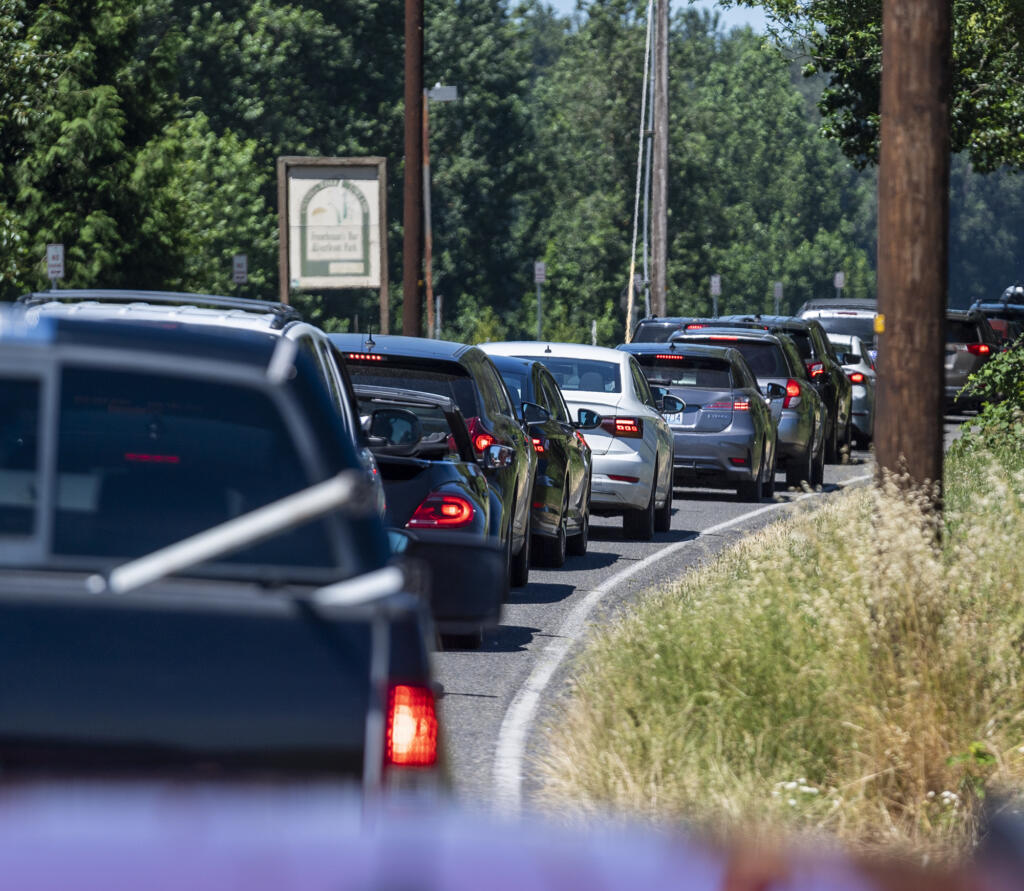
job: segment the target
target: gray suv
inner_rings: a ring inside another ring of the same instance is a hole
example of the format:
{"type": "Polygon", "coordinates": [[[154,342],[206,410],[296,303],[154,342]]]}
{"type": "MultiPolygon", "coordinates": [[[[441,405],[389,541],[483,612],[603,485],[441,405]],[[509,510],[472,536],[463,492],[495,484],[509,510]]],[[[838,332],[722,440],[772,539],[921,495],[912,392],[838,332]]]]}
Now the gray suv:
{"type": "Polygon", "coordinates": [[[1002,349],[1002,342],[981,310],[947,310],[945,328],[945,402],[947,410],[979,407],[975,401],[959,395],[969,376],[990,360],[993,355],[1002,349]]]}

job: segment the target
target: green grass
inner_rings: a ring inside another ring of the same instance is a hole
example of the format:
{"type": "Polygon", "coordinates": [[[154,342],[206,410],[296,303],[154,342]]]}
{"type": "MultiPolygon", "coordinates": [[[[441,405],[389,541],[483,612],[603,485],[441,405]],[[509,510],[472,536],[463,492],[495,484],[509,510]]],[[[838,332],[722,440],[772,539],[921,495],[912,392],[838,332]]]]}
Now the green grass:
{"type": "Polygon", "coordinates": [[[648,594],[627,617],[595,632],[575,667],[572,691],[547,729],[547,746],[538,766],[544,778],[542,799],[553,811],[586,814],[611,810],[651,819],[687,819],[722,835],[773,833],[781,829],[817,830],[858,846],[950,858],[973,842],[979,802],[994,787],[1024,787],[1024,456],[1014,448],[993,457],[962,447],[947,460],[946,525],[938,537],[922,502],[891,487],[856,489],[758,533],[670,588],[648,594]]]}

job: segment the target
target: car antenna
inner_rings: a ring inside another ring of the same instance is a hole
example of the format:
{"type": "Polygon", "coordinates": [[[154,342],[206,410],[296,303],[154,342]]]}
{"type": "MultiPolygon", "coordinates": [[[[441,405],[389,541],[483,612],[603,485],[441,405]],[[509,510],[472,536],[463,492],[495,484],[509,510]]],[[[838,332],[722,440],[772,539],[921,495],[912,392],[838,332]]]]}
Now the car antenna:
{"type": "Polygon", "coordinates": [[[372,326],[368,330],[368,334],[367,338],[364,343],[364,347],[371,349],[377,345],[373,338],[372,333],[372,326]]]}
{"type": "Polygon", "coordinates": [[[547,344],[544,352],[549,355],[552,351],[550,347],[550,344],[547,344]]]}

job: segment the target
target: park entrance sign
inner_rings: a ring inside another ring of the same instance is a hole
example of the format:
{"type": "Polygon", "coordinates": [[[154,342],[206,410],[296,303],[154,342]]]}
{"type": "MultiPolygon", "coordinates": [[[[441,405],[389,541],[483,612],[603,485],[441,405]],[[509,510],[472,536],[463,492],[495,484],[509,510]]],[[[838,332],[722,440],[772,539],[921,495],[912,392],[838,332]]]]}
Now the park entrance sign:
{"type": "Polygon", "coordinates": [[[350,158],[278,157],[278,192],[281,280],[280,295],[282,302],[287,302],[290,291],[359,288],[381,289],[382,319],[386,314],[387,292],[386,219],[386,160],[378,157],[350,158]]]}

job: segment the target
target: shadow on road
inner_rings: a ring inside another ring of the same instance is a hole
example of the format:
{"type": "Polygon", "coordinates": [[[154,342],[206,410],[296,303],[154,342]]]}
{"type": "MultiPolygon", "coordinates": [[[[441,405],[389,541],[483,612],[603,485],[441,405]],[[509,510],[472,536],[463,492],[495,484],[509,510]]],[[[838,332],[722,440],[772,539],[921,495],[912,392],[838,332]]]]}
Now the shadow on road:
{"type": "Polygon", "coordinates": [[[541,633],[541,629],[529,627],[510,625],[501,625],[496,629],[485,634],[483,644],[481,649],[490,652],[515,652],[524,651],[533,640],[534,635],[541,633]]]}
{"type": "Polygon", "coordinates": [[[535,604],[559,602],[572,594],[575,589],[572,584],[556,584],[537,582],[530,582],[525,589],[516,589],[509,593],[508,603],[531,603],[535,604]]]}

